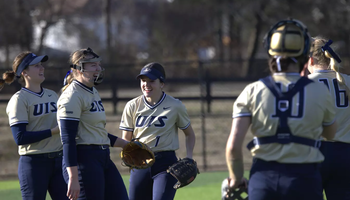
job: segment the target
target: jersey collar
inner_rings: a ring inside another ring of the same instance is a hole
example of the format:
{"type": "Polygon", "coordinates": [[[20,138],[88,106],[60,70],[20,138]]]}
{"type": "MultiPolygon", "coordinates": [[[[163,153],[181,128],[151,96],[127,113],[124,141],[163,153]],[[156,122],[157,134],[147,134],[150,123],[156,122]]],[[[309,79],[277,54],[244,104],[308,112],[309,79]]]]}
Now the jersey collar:
{"type": "Polygon", "coordinates": [[[314,73],[328,73],[335,72],[333,70],[314,70],[314,73]]]}
{"type": "Polygon", "coordinates": [[[154,105],[149,104],[146,99],[145,96],[142,96],[143,102],[144,100],[145,105],[151,109],[154,109],[155,108],[163,102],[166,96],[166,95],[163,91],[163,94],[159,101],[154,105]]]}
{"type": "Polygon", "coordinates": [[[73,83],[77,84],[79,86],[83,89],[92,94],[93,94],[93,87],[91,87],[91,88],[76,80],[73,80],[73,83]]]}
{"type": "Polygon", "coordinates": [[[37,93],[30,90],[28,88],[22,87],[21,90],[25,91],[36,96],[41,97],[44,95],[44,91],[42,87],[41,90],[41,92],[37,93]]]}
{"type": "Polygon", "coordinates": [[[287,72],[289,73],[283,72],[279,72],[277,73],[273,73],[273,76],[288,76],[286,75],[291,76],[300,76],[300,74],[295,72],[287,72]]]}

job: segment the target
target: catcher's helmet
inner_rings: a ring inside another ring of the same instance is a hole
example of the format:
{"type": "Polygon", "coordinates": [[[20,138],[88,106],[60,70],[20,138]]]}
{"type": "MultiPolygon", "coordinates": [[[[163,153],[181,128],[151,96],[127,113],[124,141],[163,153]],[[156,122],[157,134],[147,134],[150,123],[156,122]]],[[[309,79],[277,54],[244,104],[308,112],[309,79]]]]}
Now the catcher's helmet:
{"type": "Polygon", "coordinates": [[[289,19],[287,20],[283,20],[276,23],[264,37],[264,45],[268,52],[269,56],[278,56],[286,58],[298,58],[302,57],[307,58],[309,54],[311,41],[307,28],[303,23],[297,20],[293,19],[289,19]]]}

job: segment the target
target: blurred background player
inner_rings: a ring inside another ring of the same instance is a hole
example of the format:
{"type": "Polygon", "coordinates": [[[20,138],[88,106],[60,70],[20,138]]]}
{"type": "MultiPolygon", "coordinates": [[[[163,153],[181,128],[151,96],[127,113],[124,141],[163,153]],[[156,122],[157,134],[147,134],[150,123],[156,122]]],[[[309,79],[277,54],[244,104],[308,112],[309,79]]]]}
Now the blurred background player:
{"type": "Polygon", "coordinates": [[[226,153],[226,158],[230,176],[229,183],[231,189],[235,189],[244,182],[243,176],[244,170],[243,165],[242,146],[244,138],[249,128],[255,139],[247,145],[248,149],[252,152],[253,162],[251,170],[248,191],[250,200],[293,200],[297,199],[322,200],[322,185],[319,165],[324,159],[319,147],[321,135],[328,139],[332,139],[336,130],[334,102],[326,86],[310,80],[305,77],[301,77],[300,73],[308,59],[310,46],[310,38],[306,27],[299,21],[290,19],[278,22],[267,34],[265,44],[268,51],[270,70],[273,75],[250,84],[244,89],[235,102],[233,108],[233,118],[231,132],[227,142],[226,153]]]}
{"type": "Polygon", "coordinates": [[[10,98],[6,109],[12,133],[15,141],[18,146],[18,151],[20,156],[18,170],[18,174],[23,200],[45,200],[47,190],[53,200],[69,199],[66,196],[67,186],[62,175],[62,149],[56,117],[57,107],[56,105],[58,97],[54,91],[44,88],[41,85],[45,79],[44,70],[42,63],[48,60],[48,56],[37,56],[31,52],[22,52],[13,60],[13,71],[8,71],[3,74],[4,81],[9,84],[13,82],[16,76],[23,87],[10,98]]]}
{"type": "Polygon", "coordinates": [[[312,74],[308,76],[312,80],[323,83],[328,87],[335,102],[336,118],[338,126],[335,137],[329,141],[322,141],[321,151],[325,157],[325,160],[322,164],[321,170],[323,186],[328,200],[350,199],[350,160],[347,155],[350,155],[350,119],[349,117],[350,111],[348,95],[350,92],[349,88],[350,80],[349,76],[338,72],[341,61],[340,57],[336,54],[330,46],[333,42],[321,37],[317,37],[313,39],[310,53],[310,57],[308,63],[308,69],[312,74]]]}
{"type": "Polygon", "coordinates": [[[124,146],[129,142],[110,134],[105,130],[106,118],[105,111],[98,92],[94,86],[102,82],[104,69],[100,65],[101,58],[89,48],[75,51],[70,55],[71,70],[65,78],[66,85],[62,88],[62,93],[58,101],[58,111],[57,115],[61,132],[61,137],[63,145],[63,163],[64,177],[68,185],[67,196],[71,199],[90,199],[95,200],[99,199],[104,200],[110,199],[121,200],[127,200],[128,198],[126,189],[120,174],[115,165],[111,160],[109,146],[120,147],[124,146]]]}
{"type": "Polygon", "coordinates": [[[147,169],[131,170],[129,192],[130,200],[170,200],[174,198],[176,191],[173,187],[177,181],[174,177],[167,172],[168,167],[175,163],[177,159],[175,152],[179,147],[178,128],[182,130],[186,137],[186,143],[187,157],[192,158],[193,151],[195,143],[195,135],[191,125],[190,120],[185,107],[182,102],[164,93],[163,88],[165,84],[165,71],[162,65],[158,63],[150,63],[143,67],[140,74],[136,77],[140,80],[140,85],[143,95],[138,96],[127,103],[124,109],[119,129],[123,130],[123,139],[130,141],[134,138],[139,138],[141,142],[145,143],[154,151],[155,155],[156,161],[152,167],[147,169]]]}

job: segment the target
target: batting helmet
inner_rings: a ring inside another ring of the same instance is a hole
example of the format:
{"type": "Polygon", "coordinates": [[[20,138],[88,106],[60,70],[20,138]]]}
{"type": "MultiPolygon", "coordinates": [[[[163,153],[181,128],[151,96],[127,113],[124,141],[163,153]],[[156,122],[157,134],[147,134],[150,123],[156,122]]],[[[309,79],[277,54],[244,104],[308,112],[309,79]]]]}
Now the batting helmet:
{"type": "Polygon", "coordinates": [[[280,56],[284,58],[296,58],[303,57],[307,58],[309,54],[311,41],[307,28],[303,23],[297,20],[293,19],[289,19],[287,20],[283,20],[276,23],[264,37],[264,45],[268,52],[269,56],[280,56]]]}

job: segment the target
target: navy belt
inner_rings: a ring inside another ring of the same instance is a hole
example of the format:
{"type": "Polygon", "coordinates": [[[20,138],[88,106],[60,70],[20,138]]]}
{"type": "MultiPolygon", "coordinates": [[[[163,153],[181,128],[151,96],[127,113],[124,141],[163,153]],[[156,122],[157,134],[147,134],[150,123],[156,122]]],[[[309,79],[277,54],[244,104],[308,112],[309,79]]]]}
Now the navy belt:
{"type": "Polygon", "coordinates": [[[156,152],[154,153],[156,160],[158,158],[159,159],[163,157],[167,157],[168,156],[176,154],[175,153],[175,151],[158,151],[160,152],[156,152]]]}
{"type": "Polygon", "coordinates": [[[109,145],[77,145],[77,148],[80,149],[95,149],[104,150],[109,149],[109,145]]]}
{"type": "Polygon", "coordinates": [[[63,152],[61,149],[61,151],[46,153],[38,154],[34,154],[22,155],[25,156],[38,157],[53,158],[61,157],[63,156],[63,152]]]}

